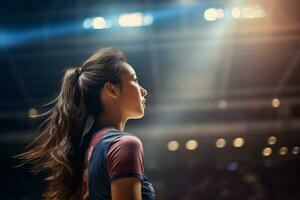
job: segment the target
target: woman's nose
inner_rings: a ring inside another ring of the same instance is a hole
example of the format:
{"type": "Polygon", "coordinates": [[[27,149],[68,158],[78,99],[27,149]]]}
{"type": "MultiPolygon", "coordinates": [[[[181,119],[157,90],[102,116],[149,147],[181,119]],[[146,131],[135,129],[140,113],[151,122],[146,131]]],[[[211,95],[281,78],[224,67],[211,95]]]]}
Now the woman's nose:
{"type": "Polygon", "coordinates": [[[140,85],[141,89],[141,93],[143,97],[147,95],[147,93],[148,93],[146,89],[145,89],[141,86],[140,85]]]}

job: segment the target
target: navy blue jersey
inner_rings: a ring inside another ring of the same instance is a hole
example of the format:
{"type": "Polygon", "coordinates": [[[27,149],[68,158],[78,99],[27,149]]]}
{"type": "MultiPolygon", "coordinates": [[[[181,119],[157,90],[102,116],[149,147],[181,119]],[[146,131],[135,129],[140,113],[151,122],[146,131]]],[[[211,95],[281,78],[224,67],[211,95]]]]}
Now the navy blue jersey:
{"type": "Polygon", "coordinates": [[[111,200],[111,181],[126,177],[136,177],[141,180],[142,188],[142,200],[155,200],[155,195],[153,187],[151,183],[144,173],[144,160],[143,147],[141,142],[135,135],[119,131],[113,128],[107,128],[99,131],[93,136],[86,151],[81,195],[81,199],[100,200],[111,200]]]}

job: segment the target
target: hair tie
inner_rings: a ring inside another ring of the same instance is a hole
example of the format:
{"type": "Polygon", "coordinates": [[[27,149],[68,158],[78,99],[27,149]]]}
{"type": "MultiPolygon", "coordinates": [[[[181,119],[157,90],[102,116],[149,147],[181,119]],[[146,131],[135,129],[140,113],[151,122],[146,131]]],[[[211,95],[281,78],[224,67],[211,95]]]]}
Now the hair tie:
{"type": "Polygon", "coordinates": [[[75,69],[75,73],[76,79],[79,79],[80,74],[81,76],[81,70],[82,72],[81,67],[75,69]]]}

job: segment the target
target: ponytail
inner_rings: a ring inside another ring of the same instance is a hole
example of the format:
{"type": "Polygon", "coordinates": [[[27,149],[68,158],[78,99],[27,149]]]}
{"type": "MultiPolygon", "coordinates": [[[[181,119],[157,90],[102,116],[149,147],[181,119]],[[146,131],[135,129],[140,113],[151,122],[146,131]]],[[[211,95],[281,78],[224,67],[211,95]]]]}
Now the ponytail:
{"type": "Polygon", "coordinates": [[[72,68],[65,71],[64,77],[62,82],[61,89],[59,94],[52,103],[53,107],[45,114],[49,116],[44,123],[44,127],[40,134],[33,142],[28,145],[29,150],[16,156],[18,158],[24,161],[21,165],[27,163],[32,164],[32,172],[36,174],[36,173],[44,171],[48,172],[49,176],[44,179],[50,183],[44,196],[44,199],[58,200],[75,199],[79,194],[78,188],[80,183],[82,166],[83,161],[82,154],[79,153],[79,146],[81,139],[81,134],[86,116],[84,105],[84,100],[80,86],[79,79],[80,73],[80,69],[72,68]]]}

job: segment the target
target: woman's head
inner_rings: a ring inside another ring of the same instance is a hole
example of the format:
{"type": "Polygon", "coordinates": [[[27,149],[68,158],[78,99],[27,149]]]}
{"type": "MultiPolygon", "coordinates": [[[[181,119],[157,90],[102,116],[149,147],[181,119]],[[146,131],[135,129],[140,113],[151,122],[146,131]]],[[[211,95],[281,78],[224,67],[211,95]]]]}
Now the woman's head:
{"type": "Polygon", "coordinates": [[[81,104],[87,115],[93,114],[98,115],[105,111],[106,107],[112,106],[119,111],[123,118],[139,118],[143,116],[144,112],[144,98],[147,94],[147,91],[138,84],[135,72],[131,65],[129,65],[123,53],[117,49],[111,48],[104,48],[91,56],[83,65],[78,75],[78,85],[81,98],[81,104]]]}

